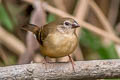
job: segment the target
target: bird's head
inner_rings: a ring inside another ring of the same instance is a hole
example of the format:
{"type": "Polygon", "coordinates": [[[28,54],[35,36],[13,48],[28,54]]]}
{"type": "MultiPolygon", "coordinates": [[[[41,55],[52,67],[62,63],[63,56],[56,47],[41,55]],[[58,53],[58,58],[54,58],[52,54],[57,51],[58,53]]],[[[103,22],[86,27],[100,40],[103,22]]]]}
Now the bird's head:
{"type": "Polygon", "coordinates": [[[74,32],[76,28],[80,27],[80,26],[74,19],[70,18],[62,18],[58,20],[57,20],[56,24],[57,22],[56,26],[57,24],[57,30],[62,33],[73,33],[74,32]]]}

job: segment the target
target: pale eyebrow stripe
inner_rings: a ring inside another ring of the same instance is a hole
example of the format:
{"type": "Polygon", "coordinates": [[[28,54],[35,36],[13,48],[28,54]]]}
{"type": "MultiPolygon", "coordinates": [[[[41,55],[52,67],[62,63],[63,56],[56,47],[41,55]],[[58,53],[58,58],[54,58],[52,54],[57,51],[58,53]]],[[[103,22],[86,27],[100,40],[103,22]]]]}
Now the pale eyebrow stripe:
{"type": "Polygon", "coordinates": [[[64,20],[64,24],[66,22],[70,22],[68,23],[72,24],[71,21],[66,20],[65,22],[64,20]]]}

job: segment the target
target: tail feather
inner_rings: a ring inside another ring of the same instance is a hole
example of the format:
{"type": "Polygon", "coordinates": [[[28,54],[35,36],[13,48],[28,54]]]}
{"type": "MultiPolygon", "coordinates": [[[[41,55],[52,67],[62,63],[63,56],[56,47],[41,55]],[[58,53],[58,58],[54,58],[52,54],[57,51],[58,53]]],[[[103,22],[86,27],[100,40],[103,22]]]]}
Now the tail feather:
{"type": "Polygon", "coordinates": [[[24,25],[21,29],[28,31],[30,31],[34,33],[35,35],[39,30],[40,28],[37,26],[33,24],[26,24],[28,25],[24,25]]]}

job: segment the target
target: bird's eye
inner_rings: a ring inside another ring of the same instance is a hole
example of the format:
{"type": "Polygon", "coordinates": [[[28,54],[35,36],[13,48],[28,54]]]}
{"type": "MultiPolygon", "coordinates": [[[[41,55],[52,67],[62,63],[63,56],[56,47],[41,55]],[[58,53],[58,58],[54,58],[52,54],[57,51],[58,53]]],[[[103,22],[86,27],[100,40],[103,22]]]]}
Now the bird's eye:
{"type": "Polygon", "coordinates": [[[68,27],[69,23],[70,22],[65,22],[65,26],[66,24],[68,27]]]}

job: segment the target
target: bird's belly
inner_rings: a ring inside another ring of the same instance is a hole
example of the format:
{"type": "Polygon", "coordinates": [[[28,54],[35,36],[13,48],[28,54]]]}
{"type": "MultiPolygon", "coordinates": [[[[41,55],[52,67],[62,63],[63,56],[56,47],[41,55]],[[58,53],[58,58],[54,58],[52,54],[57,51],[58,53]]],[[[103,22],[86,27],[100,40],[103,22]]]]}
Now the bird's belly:
{"type": "Polygon", "coordinates": [[[47,37],[49,38],[45,40],[47,41],[44,41],[44,45],[41,49],[41,53],[46,56],[52,57],[53,58],[57,58],[66,56],[72,53],[75,49],[77,45],[77,39],[75,35],[66,36],[68,35],[65,36],[61,35],[63,36],[56,35],[52,35],[47,37]]]}

